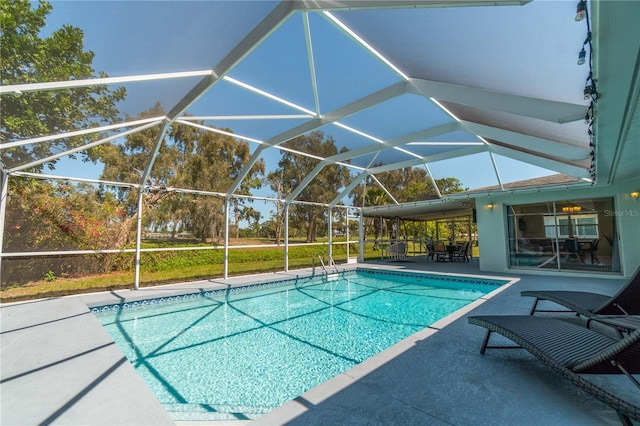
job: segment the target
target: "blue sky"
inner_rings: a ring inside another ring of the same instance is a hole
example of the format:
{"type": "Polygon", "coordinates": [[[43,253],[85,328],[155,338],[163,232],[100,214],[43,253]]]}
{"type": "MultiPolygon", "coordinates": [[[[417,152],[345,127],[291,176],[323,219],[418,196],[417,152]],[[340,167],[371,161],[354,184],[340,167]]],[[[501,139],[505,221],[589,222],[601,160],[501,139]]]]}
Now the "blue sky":
{"type": "MultiPolygon", "coordinates": [[[[226,2],[155,2],[133,1],[52,1],[54,8],[47,21],[49,31],[67,23],[82,28],[85,34],[85,48],[95,52],[94,68],[114,76],[211,69],[217,63],[223,43],[217,42],[222,37],[239,41],[244,29],[235,22],[214,19],[226,2]]],[[[320,110],[323,114],[401,79],[397,74],[338,29],[319,13],[310,13],[310,22],[319,96],[320,110]]],[[[291,101],[310,110],[315,108],[301,15],[295,15],[230,72],[229,76],[291,101]]],[[[344,119],[341,123],[363,130],[382,139],[432,126],[449,119],[446,113],[424,98],[414,95],[405,95],[344,119]]],[[[187,110],[192,115],[245,114],[292,114],[300,112],[223,81],[187,110]]],[[[149,108],[158,101],[168,110],[200,79],[194,78],[167,81],[127,84],[128,100],[120,106],[122,112],[132,115],[149,108]]],[[[464,186],[474,188],[498,184],[488,153],[483,153],[430,165],[434,178],[457,176],[464,186]]],[[[265,140],[304,120],[223,120],[210,124],[230,128],[240,135],[265,140]]],[[[496,162],[505,181],[513,181],[549,174],[546,170],[496,155],[496,162]]],[[[334,137],[339,148],[344,144],[352,148],[368,145],[371,141],[332,125],[319,129],[334,137]]],[[[100,167],[79,166],[71,160],[62,160],[56,173],[77,177],[98,177],[100,167]]],[[[273,5],[268,2],[239,2],[244,9],[248,29],[273,5]]],[[[438,140],[461,141],[477,140],[472,135],[459,133],[442,136],[438,140]]],[[[275,167],[279,157],[278,151],[270,150],[264,159],[268,167],[275,167]]],[[[396,151],[384,153],[387,160],[394,156],[401,160],[409,157],[396,151]]],[[[425,155],[446,148],[433,148],[428,152],[416,146],[415,152],[425,155]]],[[[255,195],[272,196],[270,189],[264,189],[255,195]]],[[[370,158],[354,159],[365,164],[370,158]]]]}

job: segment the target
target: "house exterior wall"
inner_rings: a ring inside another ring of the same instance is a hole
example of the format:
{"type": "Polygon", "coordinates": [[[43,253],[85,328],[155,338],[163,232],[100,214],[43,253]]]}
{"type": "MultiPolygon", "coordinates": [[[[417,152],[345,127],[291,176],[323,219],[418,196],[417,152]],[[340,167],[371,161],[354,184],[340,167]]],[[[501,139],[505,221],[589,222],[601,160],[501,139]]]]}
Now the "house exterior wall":
{"type": "MultiPolygon", "coordinates": [[[[543,191],[538,192],[493,194],[489,197],[480,197],[476,199],[478,234],[480,257],[480,270],[490,272],[510,272],[508,257],[507,212],[505,206],[510,205],[579,199],[614,197],[614,210],[605,214],[614,216],[620,244],[620,259],[622,275],[627,277],[635,271],[640,265],[640,198],[632,198],[630,193],[634,191],[640,191],[640,177],[638,179],[613,186],[603,187],[586,187],[567,190],[543,191]],[[488,208],[487,204],[492,204],[494,208],[488,208]]],[[[528,270],[537,273],[545,273],[569,275],[579,275],[583,272],[528,270]]],[[[517,268],[518,273],[527,273],[527,269],[517,268]]]]}

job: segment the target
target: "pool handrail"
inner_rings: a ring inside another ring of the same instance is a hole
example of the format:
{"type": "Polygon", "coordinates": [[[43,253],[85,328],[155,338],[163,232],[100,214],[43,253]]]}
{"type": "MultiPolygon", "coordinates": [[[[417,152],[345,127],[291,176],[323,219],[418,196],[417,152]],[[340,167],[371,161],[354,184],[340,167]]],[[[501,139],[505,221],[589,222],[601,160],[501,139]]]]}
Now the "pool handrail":
{"type": "Polygon", "coordinates": [[[333,266],[337,274],[339,271],[337,267],[337,265],[334,260],[332,256],[330,254],[329,257],[329,266],[333,266]]]}
{"type": "MultiPolygon", "coordinates": [[[[315,258],[317,257],[320,261],[321,266],[325,273],[326,274],[328,275],[329,273],[324,262],[322,255],[318,254],[314,254],[312,257],[312,275],[315,275],[315,258]]],[[[328,266],[333,266],[335,269],[337,274],[339,271],[336,264],[331,255],[329,255],[329,261],[328,266]]]]}

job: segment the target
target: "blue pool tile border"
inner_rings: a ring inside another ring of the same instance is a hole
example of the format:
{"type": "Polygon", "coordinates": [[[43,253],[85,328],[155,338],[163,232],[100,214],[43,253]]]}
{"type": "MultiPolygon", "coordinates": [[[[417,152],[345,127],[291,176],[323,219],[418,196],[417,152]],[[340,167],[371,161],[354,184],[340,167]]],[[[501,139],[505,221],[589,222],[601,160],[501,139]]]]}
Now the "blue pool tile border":
{"type": "Polygon", "coordinates": [[[416,272],[385,270],[362,268],[358,268],[357,272],[368,273],[378,275],[385,275],[433,279],[444,281],[449,281],[474,284],[487,285],[499,287],[510,282],[510,279],[498,279],[474,277],[470,277],[458,275],[445,275],[416,272]]]}
{"type": "MultiPolygon", "coordinates": [[[[223,295],[230,293],[237,293],[285,285],[293,283],[302,278],[306,279],[315,277],[313,276],[303,277],[291,278],[255,284],[251,284],[244,286],[230,287],[212,290],[194,292],[180,295],[168,296],[118,303],[92,307],[90,310],[93,313],[116,311],[123,309],[134,309],[154,306],[160,303],[164,303],[181,301],[203,297],[213,297],[223,295]]],[[[340,274],[345,275],[355,274],[356,271],[341,271],[340,274]]]]}
{"type": "MultiPolygon", "coordinates": [[[[223,295],[230,293],[237,293],[285,285],[293,283],[301,278],[308,279],[316,277],[314,276],[307,276],[303,277],[290,278],[243,286],[232,287],[168,296],[97,306],[90,308],[91,313],[95,313],[144,308],[154,306],[160,304],[195,299],[201,297],[213,297],[223,295]]],[[[386,270],[363,268],[357,268],[356,270],[346,271],[339,271],[340,275],[353,275],[357,273],[361,273],[375,275],[384,275],[415,278],[430,279],[473,284],[488,285],[498,287],[507,284],[510,280],[488,279],[455,275],[444,275],[415,272],[386,270]]]]}

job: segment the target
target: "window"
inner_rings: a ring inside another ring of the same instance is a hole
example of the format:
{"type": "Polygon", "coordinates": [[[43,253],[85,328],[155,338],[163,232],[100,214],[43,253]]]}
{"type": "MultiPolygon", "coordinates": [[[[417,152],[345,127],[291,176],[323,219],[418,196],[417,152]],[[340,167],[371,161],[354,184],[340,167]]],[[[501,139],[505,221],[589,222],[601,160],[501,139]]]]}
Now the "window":
{"type": "Polygon", "coordinates": [[[566,215],[544,215],[545,236],[548,238],[567,238],[571,237],[582,238],[599,238],[598,215],[589,213],[590,214],[566,215]],[[558,231],[558,235],[556,235],[556,228],[558,231]]]}

